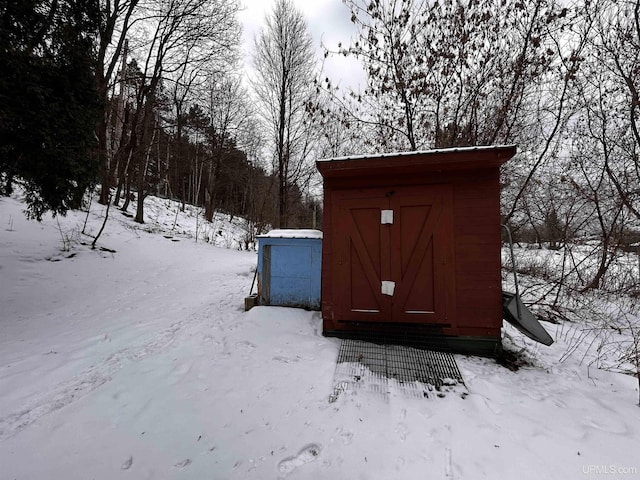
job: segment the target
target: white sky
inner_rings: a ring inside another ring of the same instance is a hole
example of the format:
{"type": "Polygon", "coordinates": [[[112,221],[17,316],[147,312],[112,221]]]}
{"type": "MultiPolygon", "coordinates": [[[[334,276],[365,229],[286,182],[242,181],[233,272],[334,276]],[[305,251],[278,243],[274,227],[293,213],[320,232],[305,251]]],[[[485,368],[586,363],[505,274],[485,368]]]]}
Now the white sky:
{"type": "MultiPolygon", "coordinates": [[[[321,42],[330,49],[337,49],[338,42],[348,45],[352,36],[355,32],[354,26],[350,20],[350,10],[339,0],[293,0],[294,4],[304,15],[316,49],[318,61],[322,61],[323,55],[321,42]]],[[[240,20],[243,26],[243,39],[245,55],[245,67],[250,69],[254,40],[256,35],[264,25],[265,15],[272,11],[275,0],[241,0],[241,5],[245,8],[240,14],[240,20]]],[[[333,83],[339,82],[341,86],[356,88],[360,85],[364,85],[364,74],[358,62],[354,59],[335,56],[330,56],[325,62],[324,69],[325,75],[329,77],[333,83]]]]}

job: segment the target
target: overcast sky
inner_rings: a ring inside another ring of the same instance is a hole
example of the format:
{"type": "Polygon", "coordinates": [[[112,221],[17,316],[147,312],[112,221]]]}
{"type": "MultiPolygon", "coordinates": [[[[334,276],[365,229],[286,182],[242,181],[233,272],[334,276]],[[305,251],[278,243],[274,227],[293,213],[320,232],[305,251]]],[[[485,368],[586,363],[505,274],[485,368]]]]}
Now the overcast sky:
{"type": "MultiPolygon", "coordinates": [[[[331,49],[336,49],[338,42],[348,45],[352,36],[355,34],[354,27],[350,20],[350,10],[339,0],[293,0],[294,4],[304,15],[316,49],[318,61],[322,60],[323,51],[321,47],[321,42],[331,49]]],[[[272,12],[275,0],[241,0],[241,5],[245,8],[240,14],[240,20],[243,26],[243,38],[245,54],[245,65],[250,68],[254,39],[264,24],[265,14],[272,12]]],[[[356,88],[360,84],[364,84],[364,75],[356,60],[336,56],[325,61],[325,74],[334,82],[340,82],[340,86],[356,88]]]]}

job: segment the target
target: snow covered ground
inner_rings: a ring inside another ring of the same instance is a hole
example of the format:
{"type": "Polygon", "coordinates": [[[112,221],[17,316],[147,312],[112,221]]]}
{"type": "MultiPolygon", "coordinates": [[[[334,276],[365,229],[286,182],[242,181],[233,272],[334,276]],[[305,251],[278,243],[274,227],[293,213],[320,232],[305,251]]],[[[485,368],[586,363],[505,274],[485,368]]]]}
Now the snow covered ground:
{"type": "MultiPolygon", "coordinates": [[[[508,327],[506,343],[512,349],[519,349],[529,364],[514,372],[489,359],[457,356],[469,394],[453,391],[440,398],[417,399],[403,396],[400,390],[381,395],[360,390],[346,391],[330,404],[339,340],[322,337],[319,313],[262,306],[245,313],[242,306],[251,285],[257,254],[194,242],[195,217],[180,216],[174,229],[175,209],[163,212],[169,201],[150,199],[148,223],[141,228],[114,209],[98,245],[113,251],[88,248],[81,232],[85,215],[76,212],[58,220],[46,218],[41,224],[24,219],[19,198],[0,198],[0,479],[325,479],[509,479],[640,478],[640,411],[635,377],[588,368],[588,338],[567,357],[577,326],[544,324],[557,341],[551,348],[532,343],[508,327]]],[[[220,218],[217,224],[203,227],[226,246],[237,247],[241,230],[220,218]]],[[[94,233],[100,226],[101,210],[94,204],[86,230],[94,233]]]]}

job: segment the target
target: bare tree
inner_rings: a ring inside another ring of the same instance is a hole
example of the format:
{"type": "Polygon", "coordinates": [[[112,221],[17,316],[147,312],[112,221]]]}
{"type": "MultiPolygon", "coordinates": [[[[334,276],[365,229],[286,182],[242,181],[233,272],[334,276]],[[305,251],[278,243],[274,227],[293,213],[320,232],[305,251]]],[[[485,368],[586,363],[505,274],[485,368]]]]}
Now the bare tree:
{"type": "Polygon", "coordinates": [[[312,131],[305,123],[307,119],[306,106],[310,99],[315,66],[312,42],[305,20],[300,11],[295,8],[291,0],[277,0],[272,13],[266,17],[266,25],[256,39],[253,60],[257,75],[253,85],[257,98],[262,106],[262,116],[270,130],[274,167],[278,180],[278,195],[279,227],[286,227],[288,222],[289,194],[291,186],[307,176],[309,172],[305,164],[312,151],[313,138],[312,131]]]}
{"type": "Polygon", "coordinates": [[[640,187],[640,163],[639,159],[640,141],[640,0],[613,1],[609,0],[600,0],[591,8],[585,8],[585,16],[591,17],[596,24],[596,31],[591,44],[595,66],[604,72],[608,89],[604,92],[608,98],[615,98],[615,104],[610,104],[612,111],[617,111],[620,117],[615,125],[609,121],[611,131],[624,131],[624,137],[617,142],[617,151],[613,158],[605,163],[606,172],[625,206],[636,218],[640,220],[640,187]]]}
{"type": "Polygon", "coordinates": [[[362,61],[368,76],[367,88],[353,97],[350,123],[368,126],[383,149],[414,150],[424,148],[485,144],[512,141],[520,132],[523,113],[536,93],[536,88],[548,73],[557,54],[552,35],[559,25],[566,22],[567,10],[547,0],[527,2],[494,0],[485,2],[445,0],[438,2],[419,0],[342,0],[352,11],[351,21],[358,27],[358,38],[348,47],[339,46],[338,54],[354,56],[362,61]]]}
{"type": "Polygon", "coordinates": [[[96,135],[98,139],[98,153],[102,188],[99,202],[106,205],[110,197],[111,178],[114,169],[113,160],[113,149],[108,148],[108,134],[109,118],[117,113],[111,107],[109,100],[109,93],[115,82],[115,78],[118,74],[117,68],[123,54],[126,60],[126,39],[130,29],[135,22],[139,0],[100,0],[100,8],[102,13],[98,33],[99,37],[95,78],[98,95],[105,110],[98,123],[96,135]]]}
{"type": "MultiPolygon", "coordinates": [[[[167,161],[185,162],[183,147],[190,142],[184,137],[185,119],[195,120],[191,114],[206,105],[213,78],[225,77],[231,72],[237,71],[239,54],[237,46],[240,32],[236,19],[239,6],[236,0],[209,0],[209,5],[204,12],[206,17],[200,29],[203,34],[200,38],[194,37],[194,43],[182,53],[182,60],[177,62],[177,69],[172,75],[166,75],[165,81],[171,100],[173,117],[172,128],[177,149],[174,155],[167,155],[167,161]]],[[[195,188],[190,188],[192,197],[189,201],[196,203],[200,192],[200,177],[192,174],[192,177],[198,177],[195,188]]],[[[201,170],[202,165],[198,165],[200,158],[194,158],[196,165],[192,165],[194,173],[201,170]]],[[[195,133],[198,137],[201,132],[196,129],[195,133]]],[[[165,165],[167,171],[170,165],[165,165]]]]}
{"type": "Polygon", "coordinates": [[[232,142],[236,139],[251,117],[250,107],[247,103],[248,93],[238,77],[233,75],[214,75],[209,79],[208,104],[208,111],[210,120],[209,137],[209,159],[205,183],[205,217],[208,221],[212,221],[214,210],[216,205],[217,183],[224,161],[232,142]]]}
{"type": "Polygon", "coordinates": [[[213,54],[220,52],[220,57],[226,57],[237,45],[240,32],[236,16],[239,7],[235,0],[176,0],[169,2],[154,0],[147,7],[140,37],[150,39],[139,46],[144,83],[136,98],[134,126],[127,148],[128,152],[136,161],[136,183],[138,191],[137,206],[135,220],[140,223],[144,223],[143,208],[144,197],[148,189],[146,184],[150,142],[154,122],[156,99],[162,82],[175,76],[179,79],[185,79],[186,65],[199,65],[211,60],[213,54]]]}

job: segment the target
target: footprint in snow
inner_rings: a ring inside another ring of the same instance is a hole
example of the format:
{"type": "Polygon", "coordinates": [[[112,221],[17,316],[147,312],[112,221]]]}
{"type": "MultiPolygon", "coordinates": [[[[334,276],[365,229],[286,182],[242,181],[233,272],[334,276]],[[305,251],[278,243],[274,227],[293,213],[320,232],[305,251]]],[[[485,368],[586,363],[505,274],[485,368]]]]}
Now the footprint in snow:
{"type": "Polygon", "coordinates": [[[395,433],[397,433],[401,440],[404,441],[409,433],[409,429],[407,425],[405,423],[401,422],[399,423],[398,423],[395,429],[395,433]]]}
{"type": "Polygon", "coordinates": [[[187,459],[181,461],[175,464],[174,465],[175,468],[184,468],[188,466],[192,463],[191,459],[187,459]]]}
{"type": "Polygon", "coordinates": [[[282,356],[276,356],[272,358],[274,359],[272,360],[284,363],[298,363],[299,361],[299,357],[295,358],[290,358],[282,356]]]}
{"type": "Polygon", "coordinates": [[[243,349],[247,351],[251,351],[255,349],[256,345],[248,341],[239,341],[241,342],[236,342],[235,346],[240,349],[243,349]]]}
{"type": "Polygon", "coordinates": [[[282,473],[288,474],[297,468],[307,463],[314,461],[320,454],[321,450],[321,446],[317,444],[308,444],[300,450],[298,454],[294,456],[286,458],[279,462],[278,466],[278,470],[282,473]]]}
{"type": "Polygon", "coordinates": [[[340,435],[342,442],[344,445],[348,445],[352,443],[353,435],[353,433],[349,432],[344,432],[340,434],[340,435]]]}
{"type": "Polygon", "coordinates": [[[133,461],[133,457],[131,456],[129,456],[122,465],[121,468],[123,470],[128,470],[132,465],[133,461]]]}

